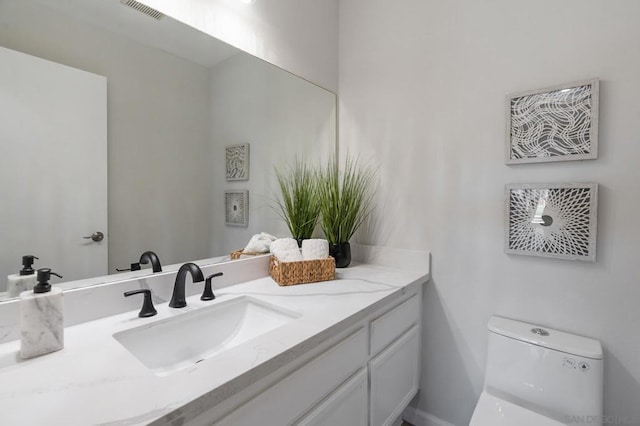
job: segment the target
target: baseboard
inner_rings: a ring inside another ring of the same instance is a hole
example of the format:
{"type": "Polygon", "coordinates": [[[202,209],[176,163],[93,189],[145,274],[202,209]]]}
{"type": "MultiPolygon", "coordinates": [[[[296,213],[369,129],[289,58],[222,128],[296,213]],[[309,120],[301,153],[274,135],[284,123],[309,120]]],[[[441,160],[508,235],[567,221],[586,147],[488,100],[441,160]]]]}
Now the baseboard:
{"type": "Polygon", "coordinates": [[[413,407],[409,406],[402,412],[402,418],[407,422],[415,426],[456,426],[439,418],[431,414],[413,407]]]}

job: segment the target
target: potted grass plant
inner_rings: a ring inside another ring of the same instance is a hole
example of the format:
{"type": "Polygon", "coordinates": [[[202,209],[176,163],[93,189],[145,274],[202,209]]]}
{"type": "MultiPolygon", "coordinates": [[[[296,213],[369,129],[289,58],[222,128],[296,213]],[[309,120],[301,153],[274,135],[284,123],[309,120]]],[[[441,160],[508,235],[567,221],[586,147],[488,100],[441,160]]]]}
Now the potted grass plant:
{"type": "Polygon", "coordinates": [[[276,168],[276,174],[281,194],[281,197],[276,199],[276,212],[285,222],[293,238],[297,240],[300,246],[303,239],[310,239],[319,220],[320,208],[317,195],[318,189],[318,173],[312,168],[308,166],[300,159],[296,159],[294,165],[283,169],[276,168]]]}
{"type": "Polygon", "coordinates": [[[373,187],[375,172],[371,167],[362,166],[357,160],[347,155],[341,169],[336,156],[332,157],[325,168],[321,172],[318,187],[318,193],[321,217],[320,221],[321,227],[329,243],[330,254],[335,258],[336,267],[347,267],[351,261],[350,239],[370,214],[373,207],[373,187]]]}

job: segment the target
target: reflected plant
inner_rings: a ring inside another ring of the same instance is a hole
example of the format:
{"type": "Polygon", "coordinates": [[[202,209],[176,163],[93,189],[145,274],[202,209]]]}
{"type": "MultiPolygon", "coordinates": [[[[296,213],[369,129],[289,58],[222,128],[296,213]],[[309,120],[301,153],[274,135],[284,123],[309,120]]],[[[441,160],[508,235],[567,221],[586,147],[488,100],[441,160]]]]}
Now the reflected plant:
{"type": "Polygon", "coordinates": [[[318,198],[318,172],[307,165],[297,157],[293,165],[280,171],[277,167],[275,171],[281,193],[281,198],[275,200],[277,204],[276,212],[285,222],[293,238],[297,240],[311,238],[319,220],[320,209],[318,198]]]}

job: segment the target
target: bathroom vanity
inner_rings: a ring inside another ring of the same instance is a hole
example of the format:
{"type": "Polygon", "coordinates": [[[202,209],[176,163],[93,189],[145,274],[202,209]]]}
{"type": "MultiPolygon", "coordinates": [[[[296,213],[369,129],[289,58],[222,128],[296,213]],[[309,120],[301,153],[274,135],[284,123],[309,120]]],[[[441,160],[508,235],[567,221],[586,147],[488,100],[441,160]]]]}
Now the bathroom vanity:
{"type": "MultiPolygon", "coordinates": [[[[125,303],[138,303],[137,308],[66,326],[64,350],[26,361],[18,360],[19,342],[15,340],[0,344],[0,410],[3,424],[36,424],[44,422],[66,424],[208,424],[231,425],[335,424],[372,425],[392,424],[418,390],[420,371],[422,286],[429,280],[427,252],[382,253],[374,248],[361,247],[357,256],[364,261],[337,272],[336,280],[281,288],[268,275],[268,257],[201,266],[204,273],[224,272],[224,279],[214,283],[215,301],[200,301],[202,283],[188,283],[187,307],[179,309],[168,308],[166,301],[176,270],[104,285],[104,289],[84,289],[94,295],[148,286],[155,292],[158,315],[146,319],[137,316],[143,298],[125,303]],[[238,277],[255,277],[233,282],[234,271],[238,277]]],[[[77,296],[83,289],[77,289],[65,296],[65,310],[72,310],[71,301],[100,304],[100,300],[77,296]]],[[[11,309],[6,301],[0,311],[11,309]]]]}

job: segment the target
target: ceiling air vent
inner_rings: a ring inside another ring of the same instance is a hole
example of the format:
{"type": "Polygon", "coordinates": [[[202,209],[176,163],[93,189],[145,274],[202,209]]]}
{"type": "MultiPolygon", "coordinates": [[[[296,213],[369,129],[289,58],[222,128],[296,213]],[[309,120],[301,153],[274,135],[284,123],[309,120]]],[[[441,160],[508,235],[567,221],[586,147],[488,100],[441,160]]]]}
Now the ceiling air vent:
{"type": "Polygon", "coordinates": [[[121,0],[121,4],[129,7],[137,11],[153,18],[157,20],[161,20],[165,15],[159,11],[155,9],[141,3],[135,0],[121,0]]]}

